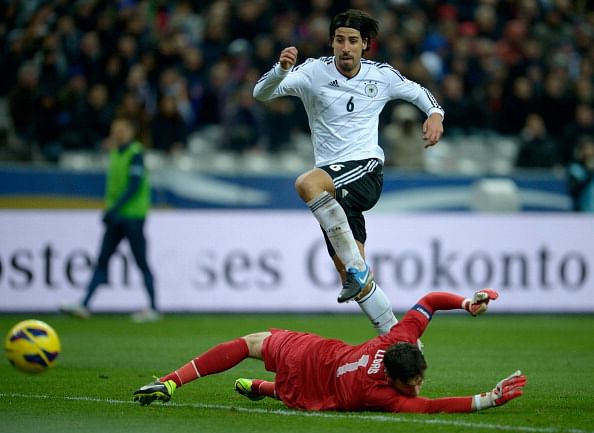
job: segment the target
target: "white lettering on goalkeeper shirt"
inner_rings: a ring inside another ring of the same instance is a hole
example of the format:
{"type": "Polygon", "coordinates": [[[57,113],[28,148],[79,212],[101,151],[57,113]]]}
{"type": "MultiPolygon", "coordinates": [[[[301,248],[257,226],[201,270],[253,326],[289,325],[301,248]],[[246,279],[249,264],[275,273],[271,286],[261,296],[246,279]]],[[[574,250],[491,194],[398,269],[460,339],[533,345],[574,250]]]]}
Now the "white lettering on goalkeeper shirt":
{"type": "Polygon", "coordinates": [[[382,349],[378,349],[376,353],[375,354],[374,359],[370,367],[367,372],[369,375],[374,374],[380,371],[383,362],[384,356],[386,351],[382,349]]]}
{"type": "Polygon", "coordinates": [[[438,113],[443,116],[443,111],[431,93],[417,83],[407,79],[389,64],[362,59],[360,72],[352,78],[345,77],[338,71],[332,57],[311,58],[289,71],[283,70],[278,63],[258,81],[254,89],[254,97],[259,100],[267,100],[283,96],[295,96],[300,98],[308,115],[316,167],[346,161],[376,158],[384,162],[384,153],[378,142],[379,115],[388,101],[398,99],[412,103],[427,115],[438,113]]]}
{"type": "Polygon", "coordinates": [[[350,372],[355,371],[360,367],[366,367],[369,360],[369,355],[363,354],[359,360],[354,362],[345,364],[337,368],[336,375],[337,378],[346,373],[350,372]]]}

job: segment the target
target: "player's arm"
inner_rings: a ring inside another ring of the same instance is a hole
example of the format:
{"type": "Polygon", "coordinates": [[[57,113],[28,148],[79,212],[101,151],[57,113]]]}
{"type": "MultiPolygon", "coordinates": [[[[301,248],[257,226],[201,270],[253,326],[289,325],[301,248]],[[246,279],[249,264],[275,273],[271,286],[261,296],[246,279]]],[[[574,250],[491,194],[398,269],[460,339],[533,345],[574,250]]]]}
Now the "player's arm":
{"type": "Polygon", "coordinates": [[[433,114],[439,114],[439,115],[443,121],[445,114],[443,109],[437,101],[433,94],[426,88],[415,82],[403,77],[400,73],[393,69],[387,69],[395,71],[394,74],[388,75],[391,79],[391,98],[403,100],[412,103],[429,117],[433,114]]]}
{"type": "Polygon", "coordinates": [[[390,411],[406,413],[433,413],[446,412],[450,413],[471,412],[487,409],[503,405],[509,401],[523,395],[523,389],[527,381],[526,376],[518,370],[511,375],[497,383],[494,389],[488,392],[479,394],[473,396],[437,398],[433,399],[421,397],[402,397],[395,401],[390,411]]]}
{"type": "Polygon", "coordinates": [[[487,288],[475,292],[472,298],[467,298],[453,293],[445,292],[431,292],[420,299],[417,304],[423,307],[430,315],[439,310],[450,310],[461,309],[465,310],[474,316],[480,315],[487,311],[489,301],[497,299],[499,295],[495,290],[487,288]]]}
{"type": "Polygon", "coordinates": [[[273,68],[263,75],[257,82],[253,91],[253,95],[256,100],[262,101],[266,101],[282,95],[278,90],[278,88],[281,83],[287,76],[295,64],[296,63],[298,52],[296,47],[287,47],[281,51],[279,58],[279,62],[273,66],[273,68]]]}
{"type": "Polygon", "coordinates": [[[396,99],[401,99],[410,102],[426,114],[427,118],[424,122],[422,128],[423,137],[426,142],[425,148],[435,145],[439,140],[443,134],[444,130],[443,125],[444,111],[432,93],[427,89],[419,84],[404,77],[395,68],[384,68],[384,70],[394,72],[388,74],[391,80],[391,98],[396,99]]]}
{"type": "Polygon", "coordinates": [[[433,112],[433,113],[429,115],[423,124],[422,130],[423,134],[423,139],[426,141],[425,148],[435,145],[439,140],[443,134],[444,130],[443,125],[443,115],[437,112],[433,112]]]}
{"type": "Polygon", "coordinates": [[[487,310],[489,301],[497,299],[499,295],[495,290],[489,289],[483,289],[477,292],[470,298],[466,298],[460,295],[448,292],[432,292],[425,295],[408,311],[400,322],[398,327],[391,328],[397,333],[398,338],[402,338],[402,335],[406,335],[411,338],[412,343],[421,336],[431,320],[434,313],[440,310],[452,310],[461,309],[466,311],[475,316],[485,313],[487,310]]]}

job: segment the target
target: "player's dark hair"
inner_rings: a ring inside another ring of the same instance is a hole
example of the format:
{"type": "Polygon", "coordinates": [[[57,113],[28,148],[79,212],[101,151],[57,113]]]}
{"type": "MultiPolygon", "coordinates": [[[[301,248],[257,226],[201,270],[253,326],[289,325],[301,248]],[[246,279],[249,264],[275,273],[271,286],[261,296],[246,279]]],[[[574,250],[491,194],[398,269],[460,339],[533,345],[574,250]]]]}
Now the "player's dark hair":
{"type": "Polygon", "coordinates": [[[398,379],[405,383],[419,375],[424,375],[427,365],[423,354],[416,345],[408,343],[400,342],[389,347],[384,355],[384,365],[390,377],[394,380],[398,379]]]}
{"type": "Polygon", "coordinates": [[[377,37],[379,29],[379,22],[363,11],[355,9],[350,9],[345,12],[339,13],[332,19],[329,30],[330,38],[330,44],[333,41],[336,29],[340,27],[352,28],[359,31],[362,39],[367,41],[367,47],[364,51],[369,49],[373,38],[377,37]]]}

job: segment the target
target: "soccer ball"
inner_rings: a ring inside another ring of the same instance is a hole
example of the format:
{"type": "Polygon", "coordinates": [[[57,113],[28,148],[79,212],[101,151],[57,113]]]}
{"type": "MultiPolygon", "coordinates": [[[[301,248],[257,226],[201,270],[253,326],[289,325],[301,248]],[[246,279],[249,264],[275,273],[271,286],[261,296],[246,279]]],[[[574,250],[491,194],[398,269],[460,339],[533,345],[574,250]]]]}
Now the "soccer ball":
{"type": "Polygon", "coordinates": [[[61,347],[59,337],[53,328],[43,321],[35,320],[26,320],[18,323],[8,332],[5,341],[5,350],[8,360],[14,367],[23,372],[30,373],[40,373],[55,365],[55,362],[60,352],[61,347]]]}

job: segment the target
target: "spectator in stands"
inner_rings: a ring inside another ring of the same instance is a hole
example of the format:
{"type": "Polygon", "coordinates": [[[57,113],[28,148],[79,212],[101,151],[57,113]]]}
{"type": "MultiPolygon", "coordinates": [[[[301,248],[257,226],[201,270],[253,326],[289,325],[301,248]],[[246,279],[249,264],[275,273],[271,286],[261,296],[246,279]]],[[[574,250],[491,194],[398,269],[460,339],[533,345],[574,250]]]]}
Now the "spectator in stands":
{"type": "Polygon", "coordinates": [[[64,146],[62,135],[64,127],[64,122],[61,122],[61,109],[57,98],[52,93],[45,93],[40,96],[38,104],[34,112],[35,117],[34,128],[34,137],[39,147],[41,154],[46,161],[53,163],[58,163],[64,146]]]}
{"type": "Polygon", "coordinates": [[[39,92],[38,88],[39,80],[38,71],[34,64],[30,63],[24,63],[20,68],[18,74],[18,82],[14,89],[8,93],[8,98],[9,110],[12,120],[15,133],[22,143],[24,155],[29,155],[27,159],[31,159],[32,150],[35,133],[36,116],[39,99],[39,92]]]}
{"type": "Polygon", "coordinates": [[[156,112],[156,92],[149,82],[146,69],[142,63],[136,63],[130,67],[125,84],[125,92],[133,94],[142,106],[144,106],[148,114],[151,115],[156,112]]]}
{"type": "Polygon", "coordinates": [[[223,121],[223,135],[224,145],[235,152],[240,153],[255,150],[263,150],[266,146],[266,132],[264,124],[265,118],[260,106],[255,102],[252,96],[252,88],[245,86],[237,91],[233,96],[233,100],[229,105],[223,121]]]}
{"type": "Polygon", "coordinates": [[[268,5],[265,2],[253,0],[245,0],[237,3],[231,16],[229,29],[231,39],[240,39],[253,40],[258,34],[270,32],[270,17],[265,9],[268,5]]]}
{"type": "Polygon", "coordinates": [[[575,95],[576,99],[576,104],[583,104],[588,105],[594,107],[594,83],[592,79],[593,74],[589,74],[586,76],[581,76],[575,81],[575,85],[573,91],[575,95]]]}
{"type": "Polygon", "coordinates": [[[275,41],[272,35],[268,34],[260,34],[253,42],[253,54],[252,61],[254,65],[258,70],[261,75],[269,69],[270,58],[274,58],[276,52],[275,45],[275,41]]]}
{"type": "Polygon", "coordinates": [[[45,48],[35,56],[35,60],[39,67],[39,75],[42,79],[39,84],[42,91],[50,92],[56,94],[60,92],[62,86],[66,84],[67,80],[67,63],[62,52],[53,43],[57,38],[48,36],[44,41],[45,48]]]}
{"type": "Polygon", "coordinates": [[[386,154],[385,165],[404,169],[419,170],[424,170],[424,141],[421,132],[418,127],[420,120],[420,112],[415,108],[406,104],[400,104],[392,111],[391,122],[382,129],[380,134],[381,144],[386,154]]]}
{"type": "Polygon", "coordinates": [[[86,78],[80,70],[73,70],[67,84],[61,88],[59,95],[59,102],[61,110],[61,123],[64,128],[64,131],[62,143],[65,149],[84,150],[89,149],[90,143],[85,140],[85,121],[87,101],[87,83],[86,78]]]}
{"type": "Polygon", "coordinates": [[[206,66],[204,62],[203,54],[201,49],[197,47],[190,47],[184,50],[182,64],[180,68],[180,73],[186,85],[188,98],[191,109],[194,116],[194,120],[188,129],[194,129],[197,125],[198,119],[198,115],[201,111],[204,97],[206,74],[206,66]]]}
{"type": "MultiPolygon", "coordinates": [[[[26,64],[27,58],[25,51],[24,39],[22,30],[17,28],[11,29],[5,29],[5,33],[0,35],[0,43],[2,43],[0,51],[0,96],[8,95],[11,92],[18,81],[19,70],[26,64]]],[[[0,19],[0,21],[9,25],[10,20],[6,16],[6,21],[0,19]]]]}
{"type": "Polygon", "coordinates": [[[103,139],[109,134],[110,124],[113,117],[113,106],[110,104],[106,86],[102,84],[96,84],[90,88],[86,103],[83,124],[86,132],[85,141],[89,150],[99,150],[103,139]]]}
{"type": "Polygon", "coordinates": [[[160,98],[157,112],[151,121],[152,148],[167,153],[174,153],[184,149],[187,137],[186,125],[178,111],[175,98],[169,95],[165,95],[160,98]]]}
{"type": "Polygon", "coordinates": [[[565,126],[574,118],[575,108],[575,98],[570,94],[569,81],[567,73],[561,70],[557,70],[548,74],[545,79],[544,91],[542,97],[538,98],[538,109],[543,118],[549,132],[553,136],[557,138],[561,137],[564,131],[565,126]]]}
{"type": "Polygon", "coordinates": [[[101,83],[101,77],[104,58],[100,43],[99,35],[97,31],[91,31],[84,34],[81,38],[80,45],[80,49],[77,54],[75,62],[79,65],[84,74],[87,78],[90,85],[101,83]]]}
{"type": "Polygon", "coordinates": [[[443,87],[442,107],[448,114],[448,134],[461,134],[468,133],[475,125],[472,116],[469,116],[470,108],[470,103],[464,90],[464,84],[460,76],[454,74],[450,74],[444,77],[442,85],[443,87]]]}
{"type": "Polygon", "coordinates": [[[265,123],[259,127],[266,130],[268,134],[267,145],[268,150],[274,153],[286,149],[290,147],[293,132],[299,129],[298,119],[299,115],[296,105],[293,100],[286,98],[280,98],[270,101],[265,104],[266,112],[262,114],[266,116],[265,123]]]}
{"type": "Polygon", "coordinates": [[[116,55],[112,54],[105,59],[105,63],[102,69],[101,76],[101,82],[107,87],[110,97],[115,100],[119,100],[122,98],[124,91],[122,84],[126,79],[127,72],[123,66],[122,60],[116,55]]]}
{"type": "Polygon", "coordinates": [[[69,62],[73,62],[78,56],[80,51],[81,31],[76,25],[75,21],[71,15],[62,15],[57,20],[55,36],[59,39],[59,44],[69,62]]]}
{"type": "Polygon", "coordinates": [[[520,148],[516,164],[517,167],[526,168],[550,168],[559,163],[559,155],[557,141],[548,132],[541,114],[531,113],[527,115],[524,127],[521,132],[520,137],[520,148]]]}
{"type": "Polygon", "coordinates": [[[194,125],[195,119],[195,113],[193,112],[188,93],[187,83],[183,76],[178,72],[176,68],[167,68],[161,72],[159,83],[159,94],[162,96],[169,96],[173,98],[177,111],[181,117],[185,125],[185,128],[190,128],[194,125]]]}
{"type": "Polygon", "coordinates": [[[500,115],[498,129],[501,133],[508,134],[518,134],[526,124],[527,117],[531,113],[538,113],[538,109],[534,92],[533,84],[527,77],[521,76],[515,79],[511,86],[510,94],[506,95],[504,92],[500,115]]]}
{"type": "Polygon", "coordinates": [[[198,124],[200,127],[216,125],[220,125],[221,123],[226,100],[229,93],[229,82],[231,75],[230,67],[227,62],[221,60],[212,66],[209,72],[202,103],[200,113],[198,113],[198,124]]]}
{"type": "Polygon", "coordinates": [[[594,136],[584,136],[580,138],[575,150],[575,158],[568,168],[568,182],[569,192],[572,199],[572,210],[580,212],[594,212],[594,136]]]}
{"type": "Polygon", "coordinates": [[[223,58],[226,51],[226,45],[228,42],[229,19],[232,12],[230,3],[222,1],[214,1],[206,13],[205,25],[201,43],[201,48],[203,51],[206,64],[214,64],[223,58]]]}
{"type": "MultiPolygon", "coordinates": [[[[178,70],[183,77],[188,110],[183,99],[178,99],[178,109],[190,130],[221,124],[222,116],[234,105],[236,88],[252,83],[254,75],[264,74],[282,47],[294,44],[305,57],[325,54],[324,23],[341,8],[337,1],[324,0],[279,2],[260,0],[235,3],[224,0],[157,2],[154,14],[145,12],[146,2],[131,1],[117,2],[94,1],[33,0],[8,3],[0,8],[0,97],[8,96],[11,118],[16,134],[31,147],[31,125],[35,119],[34,111],[26,108],[34,100],[17,77],[22,66],[32,64],[44,79],[33,86],[33,93],[50,90],[60,96],[68,86],[68,75],[75,71],[86,79],[87,87],[78,99],[84,102],[95,83],[107,86],[110,104],[119,106],[124,98],[129,70],[143,68],[147,85],[154,96],[151,103],[144,104],[148,123],[156,114],[156,100],[163,93],[158,86],[162,76],[178,70]],[[236,39],[249,41],[253,50],[246,64],[227,50],[236,39]]],[[[460,109],[466,119],[475,118],[471,134],[482,128],[510,135],[520,134],[528,113],[541,113],[551,135],[565,137],[563,125],[576,123],[574,105],[583,104],[593,107],[591,45],[594,23],[586,18],[594,11],[591,2],[554,1],[465,2],[440,0],[428,2],[393,2],[363,1],[351,2],[351,6],[372,10],[386,30],[370,48],[366,57],[381,62],[389,62],[411,79],[422,83],[436,95],[447,95],[452,80],[441,80],[443,74],[451,75],[462,81],[468,105],[460,109]]],[[[269,132],[285,107],[265,105],[269,132]]],[[[450,114],[450,125],[454,127],[456,111],[449,107],[445,97],[444,104],[450,114]]],[[[308,125],[298,120],[295,127],[308,134],[308,125]]],[[[569,149],[562,162],[567,163],[573,153],[569,149]]]]}
{"type": "Polygon", "coordinates": [[[563,164],[567,164],[574,159],[576,145],[581,137],[586,136],[590,136],[594,137],[594,107],[587,104],[579,104],[576,108],[573,120],[566,125],[564,129],[564,134],[560,151],[561,161],[563,164]]]}

